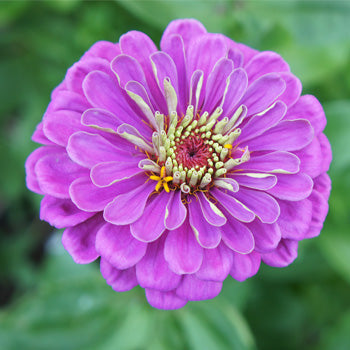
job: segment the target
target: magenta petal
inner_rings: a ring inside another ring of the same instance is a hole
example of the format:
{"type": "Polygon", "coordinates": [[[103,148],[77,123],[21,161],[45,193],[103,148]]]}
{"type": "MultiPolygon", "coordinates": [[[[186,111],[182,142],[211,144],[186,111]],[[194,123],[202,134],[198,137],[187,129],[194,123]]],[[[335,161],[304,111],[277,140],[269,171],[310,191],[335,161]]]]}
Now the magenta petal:
{"type": "Polygon", "coordinates": [[[202,108],[203,111],[207,111],[209,114],[213,112],[222,98],[224,94],[226,86],[227,80],[233,70],[233,62],[226,58],[221,58],[215,65],[212,71],[209,75],[208,80],[206,85],[205,98],[204,104],[202,108]]]}
{"type": "Polygon", "coordinates": [[[301,201],[293,201],[295,202],[279,200],[280,210],[281,208],[281,214],[277,222],[281,230],[282,236],[283,238],[287,238],[297,240],[303,239],[309,228],[313,212],[312,204],[310,200],[306,199],[301,201]]]}
{"type": "Polygon", "coordinates": [[[179,228],[184,222],[186,218],[187,214],[187,210],[181,199],[181,191],[172,191],[169,196],[169,200],[166,208],[165,221],[165,225],[168,230],[173,230],[179,228]]]}
{"type": "Polygon", "coordinates": [[[169,23],[163,34],[160,45],[162,50],[166,51],[165,48],[169,46],[168,42],[173,36],[177,34],[181,36],[185,46],[187,52],[190,45],[190,42],[207,33],[205,28],[202,23],[194,19],[178,19],[169,23]]]}
{"type": "Polygon", "coordinates": [[[128,192],[138,186],[142,185],[147,179],[145,175],[141,174],[133,177],[133,178],[121,181],[105,188],[100,188],[94,185],[89,177],[79,178],[72,183],[69,190],[70,196],[75,205],[82,210],[89,211],[102,211],[108,203],[110,203],[114,198],[122,193],[128,192]]]}
{"type": "Polygon", "coordinates": [[[285,104],[279,101],[277,101],[274,106],[262,115],[257,115],[252,117],[242,129],[241,134],[238,139],[239,143],[243,143],[248,140],[252,139],[262,134],[267,130],[278,123],[282,119],[286,112],[287,108],[285,104]]]}
{"type": "Polygon", "coordinates": [[[147,289],[146,288],[145,292],[147,300],[151,306],[155,307],[153,308],[168,310],[173,310],[181,308],[186,305],[187,301],[187,300],[182,299],[176,295],[176,293],[172,291],[168,292],[162,292],[157,290],[147,289]]]}
{"type": "Polygon", "coordinates": [[[229,116],[233,113],[233,110],[237,105],[246,91],[248,84],[248,78],[246,73],[244,69],[238,68],[233,71],[229,77],[229,83],[227,91],[223,101],[222,108],[225,114],[229,116]]]}
{"type": "Polygon", "coordinates": [[[203,192],[198,192],[198,195],[197,193],[199,204],[200,204],[201,212],[208,223],[213,226],[221,226],[225,224],[226,222],[226,218],[224,214],[220,211],[214,203],[210,202],[208,198],[205,196],[203,192]]]}
{"type": "Polygon", "coordinates": [[[40,194],[44,194],[39,185],[36,172],[35,171],[35,167],[38,162],[44,157],[50,155],[55,156],[56,154],[61,155],[64,150],[63,148],[55,146],[45,146],[37,149],[32,152],[27,159],[25,163],[26,175],[26,184],[28,188],[32,191],[40,194]]]}
{"type": "Polygon", "coordinates": [[[122,194],[118,196],[110,203],[106,207],[104,211],[104,216],[105,220],[111,223],[118,225],[125,225],[130,224],[136,221],[140,217],[144,211],[148,197],[153,192],[154,188],[154,183],[148,182],[136,187],[132,190],[126,193],[122,194]]]}
{"type": "Polygon", "coordinates": [[[270,173],[297,173],[300,169],[300,161],[298,157],[292,153],[279,151],[269,153],[259,156],[255,156],[253,154],[249,161],[237,167],[237,168],[241,168],[246,172],[247,170],[252,171],[256,171],[270,173]]]}
{"type": "Polygon", "coordinates": [[[297,77],[292,74],[288,72],[282,72],[284,73],[280,73],[281,78],[286,82],[286,88],[284,92],[279,98],[279,100],[283,102],[289,107],[293,105],[300,97],[302,90],[302,85],[300,81],[297,77]]]}
{"type": "Polygon", "coordinates": [[[68,154],[73,161],[78,164],[82,166],[87,168],[91,168],[95,165],[99,163],[113,161],[120,161],[121,157],[125,158],[130,156],[127,152],[123,151],[116,147],[100,135],[83,132],[77,132],[71,136],[68,143],[67,150],[68,154]]]}
{"type": "Polygon", "coordinates": [[[91,170],[90,176],[92,181],[96,186],[101,187],[105,187],[109,186],[114,183],[131,177],[140,173],[145,172],[137,166],[141,158],[131,157],[128,162],[116,161],[100,163],[94,166],[91,170]]]}
{"type": "Polygon", "coordinates": [[[228,174],[231,176],[239,183],[239,186],[242,186],[254,189],[262,190],[266,190],[271,188],[274,187],[277,182],[277,178],[275,175],[267,174],[260,174],[250,173],[252,174],[246,173],[247,174],[241,173],[228,174]],[[262,177],[260,177],[256,175],[260,175],[262,177]]]}
{"type": "Polygon", "coordinates": [[[146,206],[141,217],[131,224],[131,232],[134,237],[139,240],[145,242],[150,242],[154,241],[160,237],[165,230],[165,220],[166,206],[169,200],[169,195],[166,191],[162,191],[160,194],[156,194],[152,197],[151,197],[150,201],[146,206]]]}
{"type": "Polygon", "coordinates": [[[47,221],[51,225],[57,228],[63,228],[77,225],[86,220],[95,214],[94,212],[85,212],[78,209],[70,199],[60,199],[47,195],[41,200],[40,215],[40,219],[47,221]]]}
{"type": "Polygon", "coordinates": [[[119,292],[123,292],[128,291],[138,285],[136,277],[135,266],[128,269],[123,270],[119,270],[115,268],[105,259],[101,258],[100,265],[100,270],[102,275],[106,281],[115,291],[119,292]]]}
{"type": "MultiPolygon", "coordinates": [[[[262,222],[267,223],[271,223],[275,222],[280,214],[279,206],[276,200],[267,193],[251,189],[245,189],[241,188],[240,191],[234,194],[237,199],[253,212],[262,222]]],[[[277,185],[270,190],[271,192],[277,185]]]]}
{"type": "Polygon", "coordinates": [[[310,197],[305,200],[312,202],[312,216],[310,226],[306,233],[304,238],[312,238],[318,236],[322,228],[329,209],[328,203],[326,198],[317,191],[315,189],[310,196],[310,197]]]}
{"type": "Polygon", "coordinates": [[[83,176],[86,176],[87,170],[81,167],[72,161],[64,151],[59,154],[45,156],[40,159],[35,166],[35,173],[36,173],[40,188],[47,194],[51,195],[58,198],[69,198],[69,187],[74,180],[83,176]]]}
{"type": "Polygon", "coordinates": [[[136,265],[136,273],[138,281],[141,287],[146,288],[155,289],[161,291],[170,291],[177,287],[181,280],[182,276],[176,274],[170,270],[167,263],[164,258],[164,241],[166,241],[162,238],[148,245],[147,251],[145,255],[141,261],[136,265]]]}
{"type": "Polygon", "coordinates": [[[320,143],[321,148],[321,152],[323,156],[323,160],[321,164],[322,166],[322,172],[326,172],[329,170],[330,164],[332,160],[332,153],[329,141],[326,136],[325,134],[321,134],[317,136],[320,143]]]}
{"type": "Polygon", "coordinates": [[[285,267],[292,263],[296,258],[297,256],[298,242],[293,240],[286,239],[282,239],[279,244],[277,248],[272,252],[261,255],[263,262],[271,266],[278,267],[285,267]]]}
{"type": "Polygon", "coordinates": [[[95,128],[99,130],[104,130],[108,132],[117,132],[118,127],[124,122],[112,113],[106,110],[98,108],[92,108],[85,111],[81,117],[81,124],[86,125],[84,126],[95,128]]]}
{"type": "Polygon", "coordinates": [[[253,234],[255,243],[255,251],[262,253],[270,252],[276,248],[281,239],[281,231],[279,226],[277,223],[269,224],[262,223],[261,221],[256,219],[252,223],[246,224],[253,234]]]}
{"type": "Polygon", "coordinates": [[[245,94],[241,100],[239,104],[244,104],[248,109],[248,116],[261,112],[265,110],[284,92],[285,88],[285,83],[283,79],[277,74],[272,73],[263,76],[258,79],[251,84],[248,88],[245,94]]]}
{"type": "Polygon", "coordinates": [[[232,264],[233,260],[232,256],[232,252],[225,244],[221,243],[216,249],[204,249],[203,261],[201,267],[196,273],[196,277],[202,280],[214,281],[219,282],[224,281],[230,271],[232,264]]]}
{"type": "Polygon", "coordinates": [[[65,79],[67,85],[67,89],[74,91],[80,94],[84,93],[83,92],[82,85],[83,81],[87,74],[93,71],[101,71],[106,73],[110,72],[109,62],[104,59],[96,57],[91,58],[87,58],[79,61],[72,66],[67,72],[65,79]]]}
{"type": "Polygon", "coordinates": [[[324,162],[324,156],[322,153],[320,144],[316,136],[309,145],[298,151],[293,152],[297,155],[301,162],[300,171],[307,174],[313,178],[319,175],[322,171],[322,165],[324,162]]]}
{"type": "Polygon", "coordinates": [[[313,181],[308,175],[301,173],[289,175],[290,174],[278,174],[277,176],[278,180],[276,185],[271,189],[267,192],[278,198],[283,200],[298,201],[307,198],[310,194],[312,190],[313,186],[313,181]]]}
{"type": "Polygon", "coordinates": [[[226,245],[228,247],[232,250],[243,254],[247,254],[253,251],[255,244],[253,235],[249,228],[244,224],[238,221],[229,215],[227,218],[227,222],[222,228],[222,239],[226,245]]]}
{"type": "Polygon", "coordinates": [[[73,111],[65,110],[60,110],[62,111],[48,112],[46,113],[43,120],[43,125],[44,131],[48,138],[57,144],[66,147],[70,136],[76,132],[81,131],[91,131],[91,129],[81,124],[81,113],[73,111]]]}
{"type": "Polygon", "coordinates": [[[289,65],[283,60],[281,56],[274,52],[270,51],[265,51],[259,53],[253,57],[245,67],[245,69],[248,75],[249,81],[251,84],[255,80],[264,75],[269,73],[278,72],[285,72],[290,70],[289,65]]]}
{"type": "Polygon", "coordinates": [[[194,41],[193,41],[188,50],[187,60],[188,66],[188,77],[191,77],[193,72],[197,70],[203,71],[204,75],[204,82],[206,81],[214,66],[217,62],[219,60],[226,55],[227,50],[225,42],[220,35],[212,34],[207,34],[194,41]],[[206,54],[210,51],[210,55],[206,54]]]}
{"type": "Polygon", "coordinates": [[[219,227],[215,226],[209,225],[202,215],[202,211],[198,200],[193,199],[188,205],[189,211],[189,218],[190,224],[197,239],[199,244],[204,248],[208,248],[210,249],[214,248],[218,246],[221,240],[221,231],[219,227]]]}
{"type": "Polygon", "coordinates": [[[44,145],[53,145],[53,142],[48,139],[43,130],[43,122],[40,122],[36,127],[31,139],[35,142],[44,145]]]}
{"type": "Polygon", "coordinates": [[[144,73],[138,61],[134,58],[128,55],[123,54],[117,56],[111,63],[111,68],[118,78],[121,87],[124,88],[126,84],[130,81],[134,81],[138,82],[147,89],[147,85],[144,73]]]}
{"type": "Polygon", "coordinates": [[[244,58],[243,54],[239,49],[229,48],[228,54],[228,58],[233,61],[234,65],[235,68],[242,67],[243,65],[244,58]]]}
{"type": "Polygon", "coordinates": [[[256,253],[257,252],[252,252],[252,253],[244,255],[237,253],[233,253],[233,261],[231,270],[230,274],[233,278],[241,282],[255,275],[258,271],[260,266],[261,260],[260,254],[256,253]]]}
{"type": "Polygon", "coordinates": [[[322,107],[320,103],[314,96],[310,95],[305,95],[300,97],[298,101],[289,109],[285,116],[285,120],[305,119],[309,121],[315,131],[315,135],[317,135],[323,131],[326,125],[326,119],[325,114],[322,107]]]}
{"type": "Polygon", "coordinates": [[[314,189],[318,192],[328,201],[330,195],[331,185],[331,180],[328,174],[324,173],[317,177],[318,178],[313,179],[314,185],[314,189]]]}
{"type": "Polygon", "coordinates": [[[177,274],[189,274],[197,272],[202,264],[203,254],[203,248],[198,243],[187,219],[181,227],[169,232],[165,242],[164,251],[164,256],[169,265],[170,269],[177,274]]]}
{"type": "Polygon", "coordinates": [[[255,216],[255,214],[244,206],[242,203],[237,200],[232,196],[216,188],[215,188],[211,190],[211,193],[226,210],[234,217],[238,220],[244,222],[250,222],[254,220],[255,216]]]}
{"type": "Polygon", "coordinates": [[[109,61],[110,61],[116,56],[120,53],[119,44],[106,41],[99,41],[92,45],[92,47],[83,55],[82,59],[88,58],[91,57],[96,57],[103,58],[109,61]]]}
{"type": "Polygon", "coordinates": [[[263,134],[247,142],[250,151],[276,150],[279,151],[290,151],[299,150],[308,145],[312,140],[314,136],[313,128],[307,120],[298,119],[300,120],[283,121],[268,130],[263,134]]]}
{"type": "Polygon", "coordinates": [[[137,240],[131,235],[129,226],[118,226],[107,223],[98,231],[96,238],[96,250],[100,255],[116,268],[121,270],[129,268],[133,266],[140,261],[145,254],[148,245],[137,240]]]}
{"type": "Polygon", "coordinates": [[[69,253],[72,257],[75,262],[81,264],[86,264],[91,262],[97,259],[99,255],[95,248],[96,235],[98,231],[104,222],[101,216],[97,214],[88,220],[80,224],[70,228],[66,229],[63,233],[62,239],[62,243],[64,247],[69,253]]]}
{"type": "Polygon", "coordinates": [[[91,107],[85,97],[86,96],[70,91],[63,90],[57,92],[52,100],[49,105],[45,113],[44,118],[45,118],[46,113],[50,113],[63,110],[76,112],[83,113],[87,109],[91,107]]]}
{"type": "Polygon", "coordinates": [[[193,275],[185,275],[181,283],[177,289],[176,288],[176,293],[180,298],[193,301],[197,301],[202,300],[211,299],[217,296],[220,292],[222,288],[222,282],[206,281],[201,280],[193,275]]]}

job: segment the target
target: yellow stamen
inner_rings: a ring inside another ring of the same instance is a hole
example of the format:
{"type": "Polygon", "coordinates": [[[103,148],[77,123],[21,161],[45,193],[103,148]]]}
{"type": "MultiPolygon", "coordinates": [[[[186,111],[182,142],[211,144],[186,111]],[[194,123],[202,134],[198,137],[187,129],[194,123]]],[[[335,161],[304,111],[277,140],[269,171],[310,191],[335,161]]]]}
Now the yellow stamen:
{"type": "Polygon", "coordinates": [[[156,184],[155,189],[156,191],[160,191],[158,190],[160,189],[162,185],[162,181],[160,181],[156,184]]]}
{"type": "Polygon", "coordinates": [[[151,175],[150,178],[151,180],[160,181],[161,181],[161,177],[155,175],[151,175]]]}
{"type": "Polygon", "coordinates": [[[164,181],[163,186],[166,192],[169,192],[170,190],[167,182],[165,182],[164,181]]]}
{"type": "Polygon", "coordinates": [[[173,177],[171,176],[167,176],[169,177],[165,177],[163,180],[166,182],[172,181],[173,179],[173,177]]]}
{"type": "Polygon", "coordinates": [[[171,176],[166,176],[166,170],[165,166],[162,166],[160,174],[160,176],[156,175],[151,175],[150,174],[149,179],[157,181],[157,183],[155,187],[155,190],[158,192],[161,188],[163,186],[166,192],[169,192],[170,190],[168,183],[169,182],[173,180],[173,177],[171,176]]]}
{"type": "Polygon", "coordinates": [[[225,143],[224,148],[231,149],[232,149],[232,145],[230,144],[226,144],[225,143]]]}

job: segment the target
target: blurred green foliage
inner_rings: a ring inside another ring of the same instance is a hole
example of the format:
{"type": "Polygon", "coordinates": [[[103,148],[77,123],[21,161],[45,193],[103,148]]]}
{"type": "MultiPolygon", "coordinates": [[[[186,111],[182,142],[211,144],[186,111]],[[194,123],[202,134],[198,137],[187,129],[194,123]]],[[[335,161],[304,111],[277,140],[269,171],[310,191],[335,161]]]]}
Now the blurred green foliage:
{"type": "Polygon", "coordinates": [[[1,160],[0,183],[0,302],[3,308],[0,312],[0,350],[20,349],[199,349],[350,349],[350,154],[350,3],[346,1],[225,1],[109,1],[9,1],[0,3],[0,154],[1,160]],[[23,161],[36,146],[29,138],[48,105],[51,90],[64,78],[65,72],[96,40],[118,41],[120,34],[133,29],[145,31],[158,44],[162,33],[169,20],[191,16],[202,21],[209,31],[223,33],[260,50],[275,50],[289,62],[293,72],[303,81],[304,93],[314,94],[323,103],[328,119],[326,133],[331,141],[334,159],[330,172],[333,183],[329,214],[321,237],[300,244],[299,256],[295,263],[283,270],[263,266],[257,276],[243,283],[227,280],[221,295],[212,301],[192,303],[181,310],[165,312],[149,308],[140,287],[126,294],[117,294],[108,287],[99,273],[97,265],[81,266],[74,264],[60,244],[60,234],[38,219],[40,197],[25,190],[23,161]]]}

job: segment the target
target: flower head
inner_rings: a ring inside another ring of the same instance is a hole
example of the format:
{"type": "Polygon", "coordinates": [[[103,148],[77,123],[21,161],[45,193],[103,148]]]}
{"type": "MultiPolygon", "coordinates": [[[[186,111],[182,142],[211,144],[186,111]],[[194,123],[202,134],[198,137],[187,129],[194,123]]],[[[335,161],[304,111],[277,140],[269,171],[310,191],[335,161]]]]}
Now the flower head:
{"type": "Polygon", "coordinates": [[[330,180],[327,173],[331,159],[331,149],[323,131],[327,120],[317,98],[309,95],[301,96],[301,83],[290,71],[288,64],[275,52],[259,52],[219,34],[211,34],[195,19],[172,21],[163,34],[159,51],[151,39],[141,32],[131,31],[121,37],[119,43],[99,42],[92,46],[79,61],[69,69],[63,82],[54,91],[48,108],[32,139],[44,145],[30,155],[26,163],[28,188],[43,195],[40,217],[58,228],[64,228],[63,245],[77,263],[89,263],[100,257],[101,274],[116,291],[125,291],[139,285],[145,289],[148,302],[156,308],[173,309],[183,307],[188,301],[212,298],[218,294],[228,274],[240,282],[257,273],[261,260],[268,265],[280,267],[287,266],[297,257],[298,241],[319,235],[328,210],[330,180]]]}

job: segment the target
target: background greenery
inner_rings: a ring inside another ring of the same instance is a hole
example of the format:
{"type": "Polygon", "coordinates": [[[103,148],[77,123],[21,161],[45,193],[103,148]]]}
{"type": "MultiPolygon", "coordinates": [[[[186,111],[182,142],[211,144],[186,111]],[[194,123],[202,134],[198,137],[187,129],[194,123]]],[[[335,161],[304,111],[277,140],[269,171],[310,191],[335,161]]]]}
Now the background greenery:
{"type": "Polygon", "coordinates": [[[153,349],[350,349],[350,223],[349,214],[350,200],[350,6],[348,1],[188,1],[147,1],[85,2],[77,0],[40,2],[18,1],[0,3],[0,221],[0,350],[34,349],[153,349]],[[202,21],[209,31],[220,32],[260,50],[273,50],[283,55],[290,64],[292,71],[303,81],[304,93],[315,94],[324,106],[328,119],[326,132],[332,143],[334,158],[330,173],[333,183],[329,214],[321,237],[300,243],[299,257],[290,267],[278,270],[264,265],[257,276],[243,283],[230,279],[225,282],[222,294],[213,301],[191,303],[182,310],[165,312],[156,310],[147,305],[142,290],[138,288],[126,294],[116,294],[103,280],[96,265],[83,266],[75,264],[61,246],[60,234],[38,219],[39,197],[25,189],[23,164],[29,153],[38,146],[29,140],[49,101],[51,90],[63,79],[65,72],[96,40],[118,41],[120,34],[132,29],[146,31],[158,44],[162,32],[170,19],[193,16],[202,21]]]}

